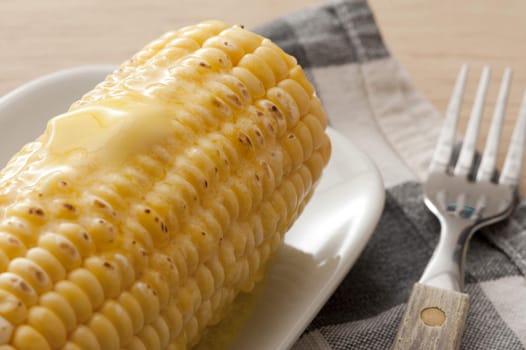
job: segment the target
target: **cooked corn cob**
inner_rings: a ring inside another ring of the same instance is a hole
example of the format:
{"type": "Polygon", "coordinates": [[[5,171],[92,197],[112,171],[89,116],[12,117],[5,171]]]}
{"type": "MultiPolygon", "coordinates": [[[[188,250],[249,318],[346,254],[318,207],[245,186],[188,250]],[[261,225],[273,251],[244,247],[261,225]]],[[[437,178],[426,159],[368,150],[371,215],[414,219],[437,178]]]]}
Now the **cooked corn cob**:
{"type": "Polygon", "coordinates": [[[261,279],[265,264],[307,202],[330,155],[330,142],[324,131],[327,121],[319,101],[297,62],[270,41],[237,26],[231,27],[211,20],[170,33],[151,43],[76,103],[66,113],[51,120],[45,133],[14,156],[0,175],[0,345],[1,349],[186,349],[196,344],[206,327],[220,321],[238,293],[249,290],[261,279]]]}

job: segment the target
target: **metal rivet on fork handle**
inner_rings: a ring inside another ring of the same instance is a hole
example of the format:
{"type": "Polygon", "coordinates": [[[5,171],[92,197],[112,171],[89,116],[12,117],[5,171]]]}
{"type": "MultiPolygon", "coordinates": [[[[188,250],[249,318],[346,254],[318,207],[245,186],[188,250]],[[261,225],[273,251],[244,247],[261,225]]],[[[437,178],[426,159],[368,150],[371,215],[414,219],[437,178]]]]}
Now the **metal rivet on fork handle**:
{"type": "Polygon", "coordinates": [[[444,323],[447,317],[445,312],[435,305],[431,307],[426,307],[422,310],[420,314],[420,318],[426,326],[435,327],[441,327],[444,323]]]}

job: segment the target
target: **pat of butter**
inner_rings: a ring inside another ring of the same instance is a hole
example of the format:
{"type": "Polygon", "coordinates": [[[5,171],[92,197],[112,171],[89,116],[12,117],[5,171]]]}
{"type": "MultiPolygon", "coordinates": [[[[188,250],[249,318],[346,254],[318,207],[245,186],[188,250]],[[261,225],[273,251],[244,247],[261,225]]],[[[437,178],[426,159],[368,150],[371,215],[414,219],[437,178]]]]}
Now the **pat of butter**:
{"type": "Polygon", "coordinates": [[[79,109],[57,116],[49,121],[45,136],[45,147],[53,158],[62,158],[75,155],[80,156],[91,163],[97,163],[97,165],[120,164],[134,154],[147,150],[149,146],[158,142],[163,138],[169,136],[172,129],[171,122],[173,111],[157,106],[131,105],[123,111],[122,107],[118,110],[103,106],[93,106],[79,109]]]}

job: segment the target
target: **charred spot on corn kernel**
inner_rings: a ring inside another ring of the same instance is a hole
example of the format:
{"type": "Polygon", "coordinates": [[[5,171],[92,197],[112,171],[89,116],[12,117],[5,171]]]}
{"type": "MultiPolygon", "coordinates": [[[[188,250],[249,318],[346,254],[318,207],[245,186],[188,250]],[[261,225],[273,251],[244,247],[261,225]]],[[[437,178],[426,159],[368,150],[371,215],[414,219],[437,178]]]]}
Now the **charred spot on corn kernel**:
{"type": "Polygon", "coordinates": [[[36,279],[39,283],[44,283],[42,282],[46,281],[46,276],[44,272],[33,266],[29,266],[28,269],[35,277],[36,279]]]}
{"type": "Polygon", "coordinates": [[[70,211],[74,211],[77,209],[71,204],[67,203],[63,203],[63,207],[68,210],[70,211]]]}
{"type": "Polygon", "coordinates": [[[238,81],[236,85],[239,90],[245,99],[248,99],[250,97],[248,91],[246,87],[243,83],[239,82],[238,81]]]}
{"type": "Polygon", "coordinates": [[[242,105],[242,103],[240,99],[237,95],[233,94],[230,94],[227,96],[232,103],[238,107],[241,107],[242,105]]]}
{"type": "Polygon", "coordinates": [[[282,120],[284,118],[282,113],[281,112],[277,107],[277,106],[272,104],[270,107],[269,111],[271,111],[278,119],[282,120]]]}
{"type": "Polygon", "coordinates": [[[31,215],[41,216],[41,217],[45,215],[43,209],[36,207],[32,207],[28,209],[28,213],[31,215]]]}
{"type": "Polygon", "coordinates": [[[214,99],[213,97],[212,103],[215,107],[219,108],[223,108],[225,107],[224,104],[219,98],[215,97],[214,99]]]}
{"type": "Polygon", "coordinates": [[[21,242],[16,238],[13,236],[9,236],[8,239],[8,243],[13,244],[11,245],[22,246],[21,242]]]}
{"type": "Polygon", "coordinates": [[[20,222],[18,222],[11,220],[8,219],[7,224],[7,226],[9,226],[16,229],[24,230],[26,227],[26,225],[24,223],[20,222]]]}
{"type": "Polygon", "coordinates": [[[107,205],[103,202],[97,199],[96,198],[93,202],[94,205],[99,208],[103,209],[107,207],[107,205]]]}
{"type": "Polygon", "coordinates": [[[60,248],[65,251],[68,255],[72,256],[76,256],[77,255],[77,251],[73,245],[68,242],[70,241],[61,241],[59,244],[59,248],[60,248]]]}
{"type": "Polygon", "coordinates": [[[259,129],[255,128],[254,133],[256,136],[259,146],[263,146],[265,142],[264,136],[263,135],[259,129]]]}
{"type": "Polygon", "coordinates": [[[10,279],[12,283],[17,284],[22,291],[26,293],[30,293],[32,290],[32,289],[25,281],[20,278],[17,278],[13,277],[10,279]]]}
{"type": "Polygon", "coordinates": [[[239,132],[238,136],[238,140],[240,143],[248,145],[250,147],[252,146],[252,142],[247,134],[243,132],[239,132]]]}

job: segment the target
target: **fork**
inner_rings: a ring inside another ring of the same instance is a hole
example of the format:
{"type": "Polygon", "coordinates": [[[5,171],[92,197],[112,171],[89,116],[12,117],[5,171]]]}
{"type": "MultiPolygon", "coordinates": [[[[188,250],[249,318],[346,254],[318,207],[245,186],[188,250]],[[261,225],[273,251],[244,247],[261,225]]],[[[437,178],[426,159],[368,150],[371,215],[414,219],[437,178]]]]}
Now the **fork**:
{"type": "Polygon", "coordinates": [[[467,73],[467,65],[463,65],[457,79],[430,167],[428,177],[423,186],[424,201],[428,208],[439,220],[441,227],[439,242],[420,280],[414,286],[393,345],[394,350],[422,349],[429,350],[459,349],[470,298],[463,292],[465,260],[469,239],[476,230],[501,220],[510,215],[518,201],[517,187],[520,179],[526,131],[526,93],[523,98],[520,110],[500,177],[495,170],[500,136],[511,78],[511,71],[508,67],[504,72],[494,113],[484,151],[479,165],[475,164],[476,141],[483,110],[490,72],[489,67],[484,66],[464,139],[456,163],[453,156],[456,137],[456,129],[467,73]]]}

